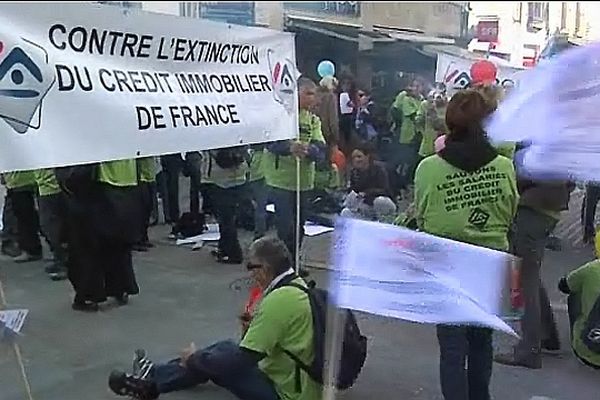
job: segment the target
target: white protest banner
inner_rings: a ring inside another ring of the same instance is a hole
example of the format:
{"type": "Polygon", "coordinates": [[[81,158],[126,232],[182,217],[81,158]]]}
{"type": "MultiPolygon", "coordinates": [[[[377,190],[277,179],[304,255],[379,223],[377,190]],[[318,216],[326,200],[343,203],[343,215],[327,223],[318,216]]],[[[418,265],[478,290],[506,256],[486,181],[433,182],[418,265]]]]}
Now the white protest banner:
{"type": "Polygon", "coordinates": [[[335,259],[336,277],[332,282],[331,290],[339,307],[416,322],[435,324],[465,324],[488,327],[513,335],[517,334],[499,317],[507,314],[510,307],[510,276],[512,257],[505,253],[449,240],[395,226],[359,220],[341,220],[335,230],[337,234],[335,259]]]}
{"type": "Polygon", "coordinates": [[[184,18],[87,3],[15,3],[0,3],[0,171],[31,169],[190,151],[294,138],[298,131],[294,42],[292,34],[260,28],[239,26],[199,19],[184,18]]]}
{"type": "Polygon", "coordinates": [[[513,91],[492,116],[486,128],[489,137],[495,141],[524,141],[530,145],[517,157],[521,172],[540,179],[565,179],[600,182],[600,112],[600,45],[598,43],[568,50],[527,72],[522,85],[513,91]]]}
{"type": "MultiPolygon", "coordinates": [[[[470,71],[471,67],[477,60],[468,59],[438,52],[436,68],[436,82],[443,82],[446,86],[449,93],[452,94],[457,91],[465,88],[470,84],[471,80],[470,71]]],[[[496,65],[498,69],[497,78],[498,85],[516,85],[519,79],[518,75],[522,70],[514,68],[496,65]]]]}

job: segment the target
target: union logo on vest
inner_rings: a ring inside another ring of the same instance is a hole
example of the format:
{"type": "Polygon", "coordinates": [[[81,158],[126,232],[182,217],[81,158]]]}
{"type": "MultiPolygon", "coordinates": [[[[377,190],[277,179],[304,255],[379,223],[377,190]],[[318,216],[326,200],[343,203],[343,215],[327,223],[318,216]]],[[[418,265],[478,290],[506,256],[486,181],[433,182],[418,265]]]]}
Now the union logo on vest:
{"type": "Polygon", "coordinates": [[[0,116],[16,133],[25,134],[29,128],[36,129],[41,128],[41,111],[42,101],[56,80],[53,70],[48,63],[48,55],[44,48],[24,38],[15,41],[0,39],[0,116]]]}

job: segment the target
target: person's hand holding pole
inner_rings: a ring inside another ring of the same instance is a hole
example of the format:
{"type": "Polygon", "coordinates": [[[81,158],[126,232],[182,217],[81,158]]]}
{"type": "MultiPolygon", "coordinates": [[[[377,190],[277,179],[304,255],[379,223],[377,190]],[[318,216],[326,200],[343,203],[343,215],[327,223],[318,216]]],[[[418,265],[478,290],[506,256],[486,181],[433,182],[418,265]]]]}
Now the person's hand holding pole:
{"type": "Polygon", "coordinates": [[[290,149],[291,153],[297,158],[302,159],[306,157],[308,153],[308,146],[302,143],[298,142],[292,142],[290,149]]]}

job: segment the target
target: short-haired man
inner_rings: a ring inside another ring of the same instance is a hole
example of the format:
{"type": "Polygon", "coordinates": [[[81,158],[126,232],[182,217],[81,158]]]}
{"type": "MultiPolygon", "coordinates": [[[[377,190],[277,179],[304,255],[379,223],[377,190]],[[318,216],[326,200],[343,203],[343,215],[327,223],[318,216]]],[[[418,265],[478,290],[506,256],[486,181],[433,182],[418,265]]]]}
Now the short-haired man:
{"type": "Polygon", "coordinates": [[[310,365],[314,358],[314,342],[312,315],[308,297],[305,292],[285,284],[292,282],[305,286],[305,282],[294,273],[289,252],[282,241],[268,237],[263,237],[252,244],[249,250],[248,270],[264,294],[255,314],[250,320],[242,319],[244,333],[241,342],[223,341],[198,351],[191,348],[184,350],[182,357],[161,365],[154,365],[144,357],[137,360],[137,373],[132,375],[114,370],[109,379],[109,386],[116,394],[145,400],[158,398],[159,394],[188,389],[210,381],[226,389],[242,400],[311,400],[320,398],[322,386],[307,375],[284,351],[290,352],[300,358],[303,363],[310,365]]]}
{"type": "Polygon", "coordinates": [[[275,222],[277,233],[280,239],[284,241],[294,261],[296,257],[296,189],[300,190],[300,218],[299,237],[300,243],[304,234],[305,212],[310,192],[314,189],[316,163],[324,161],[327,156],[326,145],[322,132],[320,119],[310,111],[316,105],[316,84],[310,79],[302,77],[298,80],[299,100],[299,136],[298,140],[279,141],[268,145],[263,160],[263,165],[266,183],[269,188],[270,198],[275,206],[275,222]],[[298,183],[296,170],[299,164],[300,171],[298,183]]]}

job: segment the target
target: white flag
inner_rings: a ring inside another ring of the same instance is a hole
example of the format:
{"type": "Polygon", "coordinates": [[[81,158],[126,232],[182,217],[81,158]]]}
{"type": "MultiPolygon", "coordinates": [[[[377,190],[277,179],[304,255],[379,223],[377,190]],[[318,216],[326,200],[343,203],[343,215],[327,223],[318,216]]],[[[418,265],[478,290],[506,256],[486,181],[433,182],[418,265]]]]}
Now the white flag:
{"type": "Polygon", "coordinates": [[[500,316],[510,308],[509,286],[510,266],[514,258],[505,253],[449,240],[395,226],[359,220],[341,220],[336,228],[337,235],[335,256],[336,278],[332,282],[331,290],[339,307],[416,322],[436,324],[461,324],[487,327],[517,336],[513,329],[504,322],[500,316]]]}
{"type": "Polygon", "coordinates": [[[524,74],[519,85],[500,106],[496,113],[492,116],[486,128],[489,137],[494,141],[525,141],[530,145],[524,152],[520,162],[524,171],[535,177],[588,180],[600,180],[600,43],[566,51],[554,59],[524,74]]]}

